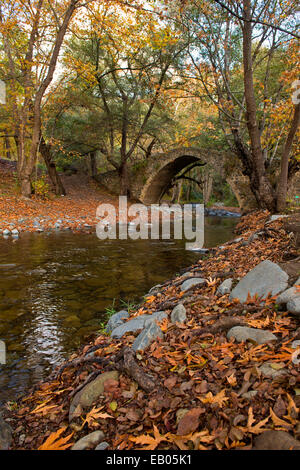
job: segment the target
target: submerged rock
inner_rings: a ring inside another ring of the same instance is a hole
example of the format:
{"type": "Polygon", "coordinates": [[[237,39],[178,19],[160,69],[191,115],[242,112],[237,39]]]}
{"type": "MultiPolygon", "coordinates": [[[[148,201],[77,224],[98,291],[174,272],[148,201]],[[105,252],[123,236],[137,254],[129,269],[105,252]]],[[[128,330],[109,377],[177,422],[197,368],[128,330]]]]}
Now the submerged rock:
{"type": "Polygon", "coordinates": [[[280,268],[277,264],[267,260],[265,260],[259,264],[246,275],[237,285],[232,291],[230,295],[230,299],[236,298],[243,302],[247,301],[248,293],[252,297],[256,295],[261,298],[266,298],[268,294],[275,295],[285,290],[288,285],[288,274],[280,268]]]}
{"type": "Polygon", "coordinates": [[[258,344],[262,344],[278,339],[275,335],[269,331],[241,326],[235,326],[228,331],[227,336],[228,339],[232,338],[232,337],[236,339],[236,341],[240,342],[249,340],[253,341],[258,344]]]}

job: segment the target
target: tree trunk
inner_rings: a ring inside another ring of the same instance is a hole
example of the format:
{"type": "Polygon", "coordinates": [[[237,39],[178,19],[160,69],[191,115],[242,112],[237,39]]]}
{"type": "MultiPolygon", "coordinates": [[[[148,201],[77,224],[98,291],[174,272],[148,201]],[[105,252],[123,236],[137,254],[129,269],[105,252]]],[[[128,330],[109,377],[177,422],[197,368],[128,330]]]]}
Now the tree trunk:
{"type": "Polygon", "coordinates": [[[128,170],[126,161],[124,161],[123,163],[122,161],[120,168],[119,168],[120,188],[120,195],[126,196],[130,197],[130,186],[128,170]]]}
{"type": "Polygon", "coordinates": [[[50,148],[50,146],[46,144],[45,140],[44,139],[42,135],[40,143],[40,151],[43,158],[47,167],[48,172],[54,191],[56,195],[66,195],[66,192],[60,177],[56,169],[56,167],[55,163],[52,158],[50,148]]]}
{"type": "Polygon", "coordinates": [[[11,160],[11,147],[9,138],[6,134],[4,138],[5,151],[5,155],[7,159],[11,160]]]}
{"type": "Polygon", "coordinates": [[[250,184],[261,208],[266,208],[272,212],[275,212],[275,194],[266,173],[263,153],[261,145],[260,133],[257,121],[257,108],[255,98],[253,79],[252,48],[251,0],[244,0],[244,11],[243,38],[243,54],[244,80],[247,126],[251,144],[251,154],[253,161],[253,169],[250,178],[250,184]]]}
{"type": "Polygon", "coordinates": [[[280,212],[286,210],[286,205],[288,178],[289,162],[289,158],[294,138],[300,123],[300,103],[295,106],[293,120],[288,134],[283,153],[281,160],[281,169],[278,181],[277,190],[277,211],[280,212]]]}
{"type": "Polygon", "coordinates": [[[89,160],[88,167],[89,175],[93,178],[95,178],[97,174],[96,156],[96,152],[94,151],[89,153],[89,160]]]}

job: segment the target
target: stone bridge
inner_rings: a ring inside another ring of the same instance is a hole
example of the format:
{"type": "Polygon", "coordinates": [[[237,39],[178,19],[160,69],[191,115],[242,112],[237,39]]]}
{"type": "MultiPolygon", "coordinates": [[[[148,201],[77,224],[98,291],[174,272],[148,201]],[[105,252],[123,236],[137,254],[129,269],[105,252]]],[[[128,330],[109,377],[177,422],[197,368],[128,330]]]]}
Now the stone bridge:
{"type": "MultiPolygon", "coordinates": [[[[155,154],[151,155],[148,159],[129,164],[129,173],[131,193],[131,197],[146,204],[158,203],[174,177],[190,164],[197,162],[208,164],[218,174],[222,174],[231,187],[241,208],[246,209],[255,207],[255,201],[249,187],[248,180],[238,170],[226,176],[225,167],[226,158],[231,157],[223,152],[217,151],[213,149],[205,149],[188,147],[186,148],[179,148],[165,153],[155,154]]],[[[116,171],[110,171],[97,176],[97,181],[115,194],[119,194],[119,179],[116,171]]]]}

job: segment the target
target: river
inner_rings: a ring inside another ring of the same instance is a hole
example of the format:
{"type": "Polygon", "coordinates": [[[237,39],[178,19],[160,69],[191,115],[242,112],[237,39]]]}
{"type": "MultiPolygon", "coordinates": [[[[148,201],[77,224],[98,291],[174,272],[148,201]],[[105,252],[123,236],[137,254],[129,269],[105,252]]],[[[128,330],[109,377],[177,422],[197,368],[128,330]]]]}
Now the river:
{"type": "MultiPolygon", "coordinates": [[[[92,334],[99,330],[106,317],[106,309],[113,305],[115,309],[124,306],[123,302],[138,302],[152,286],[168,279],[200,258],[199,253],[185,250],[185,240],[110,240],[100,241],[95,234],[73,233],[67,231],[38,234],[24,234],[18,239],[0,240],[0,340],[5,341],[7,352],[7,365],[0,365],[0,403],[14,400],[28,388],[46,377],[54,366],[62,362],[92,334]]],[[[205,217],[205,247],[209,248],[225,242],[231,238],[237,218],[205,217]]]]}

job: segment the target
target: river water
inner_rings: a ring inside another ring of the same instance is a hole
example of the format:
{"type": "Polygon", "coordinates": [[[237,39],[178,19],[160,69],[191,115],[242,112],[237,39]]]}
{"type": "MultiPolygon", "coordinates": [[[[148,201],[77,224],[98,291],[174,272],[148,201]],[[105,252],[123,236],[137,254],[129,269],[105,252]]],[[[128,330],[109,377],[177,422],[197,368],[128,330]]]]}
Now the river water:
{"type": "MultiPolygon", "coordinates": [[[[196,261],[202,256],[198,253],[185,250],[185,240],[110,240],[100,241],[95,234],[74,234],[66,231],[40,234],[24,234],[17,240],[0,238],[0,340],[5,341],[7,352],[7,365],[0,365],[0,403],[14,400],[28,388],[46,377],[54,366],[62,362],[93,333],[101,328],[101,324],[106,318],[106,309],[114,305],[115,310],[123,306],[122,302],[137,302],[154,285],[166,280],[196,261]]],[[[231,238],[237,218],[207,217],[205,221],[205,247],[212,247],[225,242],[231,238]]]]}

